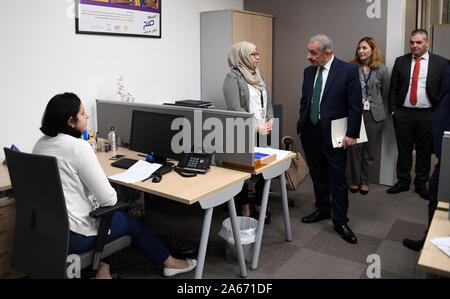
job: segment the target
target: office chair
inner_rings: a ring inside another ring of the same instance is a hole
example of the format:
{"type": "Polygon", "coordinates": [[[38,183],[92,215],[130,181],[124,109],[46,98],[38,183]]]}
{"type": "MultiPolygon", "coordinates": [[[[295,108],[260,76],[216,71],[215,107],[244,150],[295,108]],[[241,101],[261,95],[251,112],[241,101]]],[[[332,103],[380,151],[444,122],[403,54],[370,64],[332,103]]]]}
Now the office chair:
{"type": "MultiPolygon", "coordinates": [[[[4,148],[9,173],[15,199],[16,211],[15,228],[11,263],[11,267],[21,272],[31,278],[56,278],[62,279],[67,278],[67,260],[69,244],[69,221],[56,157],[23,153],[4,148]]],[[[80,271],[92,264],[94,270],[98,270],[99,260],[131,245],[131,236],[124,236],[105,245],[112,216],[114,212],[127,209],[129,204],[119,203],[112,207],[103,207],[92,212],[90,216],[100,220],[100,224],[96,246],[93,250],[79,254],[80,260],[80,271]]]]}
{"type": "MultiPolygon", "coordinates": [[[[282,145],[283,131],[283,105],[281,104],[272,104],[274,114],[274,118],[278,118],[279,120],[279,145],[280,149],[286,149],[285,145],[283,143],[282,145]]],[[[291,199],[288,199],[288,203],[289,207],[294,207],[295,205],[295,201],[291,199]]]]}

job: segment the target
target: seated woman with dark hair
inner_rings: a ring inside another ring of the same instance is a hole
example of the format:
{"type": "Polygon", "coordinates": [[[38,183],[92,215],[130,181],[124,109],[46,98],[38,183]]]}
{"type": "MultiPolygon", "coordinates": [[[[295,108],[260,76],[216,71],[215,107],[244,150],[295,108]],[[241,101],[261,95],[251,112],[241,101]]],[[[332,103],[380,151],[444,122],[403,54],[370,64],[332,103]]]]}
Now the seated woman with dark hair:
{"type": "MultiPolygon", "coordinates": [[[[85,141],[79,138],[87,128],[87,122],[88,116],[79,98],[74,93],[66,93],[57,95],[51,99],[47,106],[43,117],[41,130],[45,135],[38,140],[33,149],[34,154],[53,156],[57,158],[58,164],[69,220],[70,228],[69,254],[75,254],[87,251],[93,248],[97,239],[98,224],[97,220],[90,217],[89,213],[99,207],[116,205],[117,195],[107,179],[91,146],[85,141]]],[[[108,242],[129,234],[132,238],[132,245],[142,253],[155,265],[164,265],[163,275],[168,276],[188,272],[194,269],[197,262],[191,259],[183,260],[173,258],[155,235],[143,225],[139,219],[127,213],[118,212],[113,215],[108,242]]],[[[109,268],[108,259],[101,261],[95,278],[111,278],[109,268]]]]}

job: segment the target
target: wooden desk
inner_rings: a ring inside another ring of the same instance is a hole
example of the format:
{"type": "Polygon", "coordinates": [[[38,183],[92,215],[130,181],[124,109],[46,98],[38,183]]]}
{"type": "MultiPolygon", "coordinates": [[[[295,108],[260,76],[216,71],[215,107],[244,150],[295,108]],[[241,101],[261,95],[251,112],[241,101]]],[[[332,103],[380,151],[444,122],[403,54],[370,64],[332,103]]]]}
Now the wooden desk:
{"type": "MultiPolygon", "coordinates": [[[[228,206],[233,230],[234,238],[237,250],[241,276],[245,278],[247,274],[243,252],[241,244],[236,212],[233,198],[242,190],[244,181],[252,177],[249,173],[218,167],[212,166],[205,175],[200,174],[193,178],[184,178],[173,171],[164,175],[160,183],[154,183],[150,180],[143,183],[139,182],[131,184],[127,184],[122,182],[111,180],[112,182],[148,193],[156,195],[180,202],[184,204],[191,205],[198,202],[205,212],[196,269],[195,278],[199,280],[202,276],[213,211],[213,208],[226,202],[228,206]]],[[[144,160],[144,157],[138,157],[136,152],[133,152],[126,149],[120,148],[118,152],[100,153],[96,154],[107,176],[115,175],[124,171],[123,169],[117,168],[110,165],[113,161],[108,159],[115,154],[123,154],[127,158],[144,160]]]]}
{"type": "Polygon", "coordinates": [[[436,246],[430,242],[433,238],[440,237],[450,237],[450,222],[448,218],[448,210],[444,211],[444,210],[437,209],[434,214],[433,219],[426,238],[425,243],[420,255],[417,266],[417,269],[437,275],[450,277],[450,258],[436,246]]]}
{"type": "MultiPolygon", "coordinates": [[[[111,180],[112,182],[145,192],[167,198],[184,204],[191,205],[196,203],[207,197],[215,194],[249,178],[250,174],[244,173],[239,171],[218,167],[212,166],[205,175],[200,174],[192,178],[182,178],[180,175],[173,171],[164,175],[160,183],[154,183],[150,180],[143,183],[139,182],[131,184],[126,184],[122,182],[111,180]]],[[[101,152],[97,156],[104,171],[107,177],[123,172],[125,170],[111,166],[112,161],[108,159],[116,154],[111,152],[107,153],[101,152]]],[[[145,160],[145,158],[137,156],[137,153],[122,148],[116,153],[125,155],[128,159],[145,160]]]]}
{"type": "Polygon", "coordinates": [[[12,187],[9,176],[8,170],[6,166],[2,164],[0,164],[0,192],[2,191],[6,191],[12,189],[12,187]]]}
{"type": "Polygon", "coordinates": [[[292,241],[292,236],[290,224],[289,212],[286,186],[285,173],[290,166],[292,160],[296,155],[295,153],[291,153],[282,159],[278,160],[256,170],[250,173],[254,176],[261,174],[265,180],[263,192],[260,213],[258,221],[258,227],[256,233],[256,237],[251,267],[253,270],[257,270],[260,252],[265,220],[265,216],[267,209],[271,180],[278,177],[280,180],[280,186],[282,197],[283,212],[285,228],[285,237],[288,242],[292,241]]]}
{"type": "Polygon", "coordinates": [[[437,209],[439,210],[448,211],[449,209],[449,203],[439,201],[438,204],[437,209]]]}
{"type": "MultiPolygon", "coordinates": [[[[13,243],[15,222],[15,216],[16,212],[15,207],[15,202],[11,192],[7,192],[9,199],[0,202],[0,279],[10,279],[21,278],[25,275],[10,268],[10,261],[13,243]]],[[[7,167],[1,163],[0,168],[0,191],[10,191],[12,188],[7,167]]]]}

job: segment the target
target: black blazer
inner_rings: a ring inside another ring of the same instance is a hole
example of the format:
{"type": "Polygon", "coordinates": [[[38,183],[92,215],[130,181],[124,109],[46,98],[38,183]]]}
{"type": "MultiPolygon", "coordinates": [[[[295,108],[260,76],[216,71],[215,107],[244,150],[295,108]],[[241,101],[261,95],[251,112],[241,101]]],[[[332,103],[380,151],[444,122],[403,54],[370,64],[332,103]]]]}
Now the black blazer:
{"type": "MultiPolygon", "coordinates": [[[[331,144],[331,121],[339,118],[348,117],[348,123],[346,136],[353,138],[358,138],[360,130],[363,107],[361,85],[359,79],[358,69],[353,65],[340,60],[335,57],[331,66],[320,105],[320,113],[323,135],[326,139],[327,143],[331,144]]],[[[313,95],[314,84],[317,67],[310,66],[305,69],[300,106],[300,116],[297,125],[297,134],[301,133],[309,116],[311,103],[313,95]]]]}
{"type": "MultiPolygon", "coordinates": [[[[389,93],[389,111],[392,113],[403,106],[409,87],[411,72],[411,67],[412,53],[407,54],[397,58],[394,65],[391,77],[391,81],[389,93]]],[[[426,88],[426,92],[429,99],[434,108],[438,105],[441,89],[444,82],[448,61],[446,58],[433,54],[429,51],[429,61],[426,88]]]]}

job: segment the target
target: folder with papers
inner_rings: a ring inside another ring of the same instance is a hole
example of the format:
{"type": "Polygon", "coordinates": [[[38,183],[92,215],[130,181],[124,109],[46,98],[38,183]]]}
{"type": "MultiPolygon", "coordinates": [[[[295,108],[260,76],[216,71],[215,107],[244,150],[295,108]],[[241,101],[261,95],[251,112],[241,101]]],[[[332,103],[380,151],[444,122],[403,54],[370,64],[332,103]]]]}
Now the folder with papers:
{"type": "MultiPolygon", "coordinates": [[[[338,148],[342,147],[342,143],[343,139],[346,135],[347,129],[347,117],[339,119],[333,120],[331,124],[331,133],[332,143],[334,148],[338,148]]],[[[368,141],[364,123],[364,119],[362,117],[360,132],[358,140],[357,138],[357,143],[363,143],[368,141]]]]}

